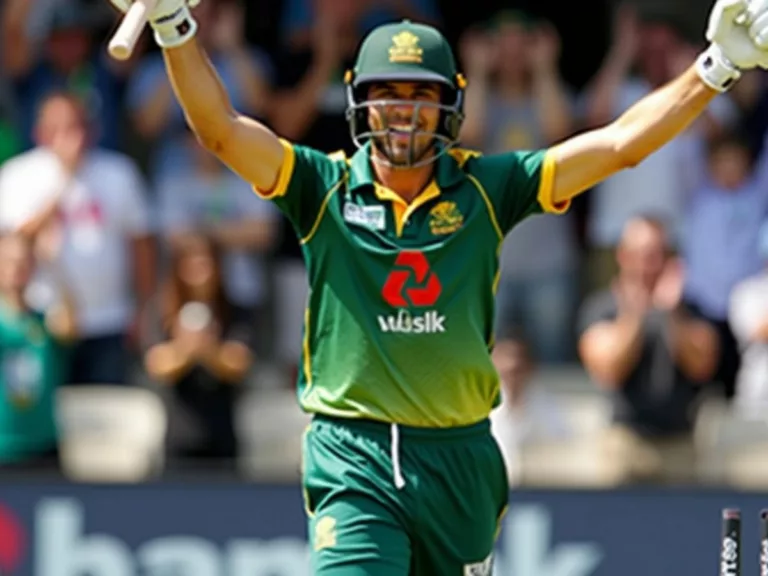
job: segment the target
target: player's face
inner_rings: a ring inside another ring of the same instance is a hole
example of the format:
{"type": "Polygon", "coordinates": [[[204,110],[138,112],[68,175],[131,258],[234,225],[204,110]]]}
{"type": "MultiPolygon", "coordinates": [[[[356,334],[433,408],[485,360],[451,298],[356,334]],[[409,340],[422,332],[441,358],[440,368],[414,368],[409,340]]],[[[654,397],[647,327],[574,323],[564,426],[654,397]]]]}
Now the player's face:
{"type": "Polygon", "coordinates": [[[19,293],[27,286],[33,271],[33,259],[30,244],[19,237],[7,237],[0,240],[0,290],[6,293],[19,293]]]}
{"type": "Polygon", "coordinates": [[[422,159],[431,148],[440,117],[440,109],[441,91],[439,85],[435,83],[409,82],[377,83],[370,88],[368,98],[371,104],[369,108],[369,123],[373,131],[381,132],[374,138],[375,145],[395,164],[405,164],[422,159]]]}

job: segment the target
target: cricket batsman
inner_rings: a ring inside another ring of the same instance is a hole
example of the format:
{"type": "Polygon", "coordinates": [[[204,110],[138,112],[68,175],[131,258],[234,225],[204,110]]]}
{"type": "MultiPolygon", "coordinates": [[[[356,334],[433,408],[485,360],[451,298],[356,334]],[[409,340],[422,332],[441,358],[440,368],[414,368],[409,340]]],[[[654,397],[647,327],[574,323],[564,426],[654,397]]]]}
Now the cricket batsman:
{"type": "MultiPolygon", "coordinates": [[[[578,135],[552,148],[484,156],[457,145],[466,82],[458,71],[450,45],[436,29],[410,21],[391,23],[373,30],[362,42],[354,68],[347,73],[348,122],[358,150],[351,158],[291,143],[234,109],[210,61],[195,38],[198,26],[186,0],[160,0],[150,17],[155,40],[163,50],[167,72],[187,120],[201,143],[289,217],[303,248],[311,288],[306,309],[298,399],[302,408],[314,415],[303,444],[303,486],[309,526],[312,572],[318,576],[476,576],[492,574],[492,550],[509,493],[504,462],[490,431],[488,415],[499,399],[499,379],[490,358],[499,248],[506,233],[528,216],[539,212],[564,213],[574,197],[618,171],[632,167],[689,126],[718,94],[729,89],[745,70],[768,65],[768,0],[717,0],[711,12],[706,37],[710,44],[686,72],[637,103],[610,125],[578,135]]],[[[125,12],[130,0],[110,0],[125,12]]]]}

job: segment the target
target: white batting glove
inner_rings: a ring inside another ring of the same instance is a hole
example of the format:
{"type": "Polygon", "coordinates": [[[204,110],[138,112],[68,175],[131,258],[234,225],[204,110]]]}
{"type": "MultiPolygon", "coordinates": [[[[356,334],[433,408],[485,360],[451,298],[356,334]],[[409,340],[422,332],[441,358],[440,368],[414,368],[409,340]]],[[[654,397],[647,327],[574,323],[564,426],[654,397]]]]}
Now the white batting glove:
{"type": "Polygon", "coordinates": [[[747,21],[749,28],[749,34],[755,44],[760,48],[764,50],[768,49],[768,0],[751,0],[748,5],[747,15],[743,18],[747,21]]]}
{"type": "MultiPolygon", "coordinates": [[[[153,30],[156,43],[163,48],[168,48],[178,46],[186,42],[196,34],[198,26],[189,9],[199,4],[200,0],[158,0],[156,7],[149,13],[149,23],[153,30]]],[[[108,0],[123,13],[128,11],[133,0],[108,0]]]]}
{"type": "Polygon", "coordinates": [[[768,12],[768,0],[754,0],[750,3],[746,0],[717,0],[710,14],[706,35],[711,44],[697,59],[697,71],[704,82],[714,89],[723,92],[730,88],[741,75],[741,71],[757,67],[768,68],[768,51],[761,48],[754,39],[753,28],[764,36],[768,45],[768,20],[764,17],[768,12]],[[757,26],[759,22],[763,22],[762,27],[757,26]],[[758,3],[764,5],[759,8],[758,3]]]}

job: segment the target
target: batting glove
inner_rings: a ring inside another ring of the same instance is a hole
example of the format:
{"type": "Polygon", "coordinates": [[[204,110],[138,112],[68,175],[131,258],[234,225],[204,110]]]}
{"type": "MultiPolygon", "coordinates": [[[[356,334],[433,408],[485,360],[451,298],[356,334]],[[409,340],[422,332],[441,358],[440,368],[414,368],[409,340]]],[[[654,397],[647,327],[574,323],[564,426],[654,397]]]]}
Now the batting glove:
{"type": "MultiPolygon", "coordinates": [[[[178,46],[186,42],[196,34],[198,26],[189,9],[199,4],[200,0],[158,0],[156,7],[150,12],[148,20],[153,30],[156,43],[163,48],[168,48],[178,46]]],[[[124,14],[130,7],[133,0],[108,0],[124,14]]]]}
{"type": "Polygon", "coordinates": [[[723,92],[730,88],[741,75],[741,71],[759,67],[764,68],[768,67],[768,51],[761,47],[756,38],[764,38],[768,47],[768,0],[717,0],[710,14],[706,35],[711,44],[697,59],[697,72],[705,83],[714,89],[723,92]]]}
{"type": "Polygon", "coordinates": [[[759,48],[764,50],[768,49],[768,0],[752,0],[749,4],[748,14],[745,19],[748,21],[749,29],[749,34],[753,41],[759,48]]]}

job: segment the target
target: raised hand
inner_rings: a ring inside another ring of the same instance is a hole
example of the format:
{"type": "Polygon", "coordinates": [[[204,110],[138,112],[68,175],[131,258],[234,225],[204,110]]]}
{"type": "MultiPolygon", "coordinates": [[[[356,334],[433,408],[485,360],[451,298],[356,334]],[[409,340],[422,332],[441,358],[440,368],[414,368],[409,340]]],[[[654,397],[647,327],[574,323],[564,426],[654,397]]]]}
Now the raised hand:
{"type": "Polygon", "coordinates": [[[630,5],[626,4],[619,7],[614,19],[612,31],[612,53],[622,56],[622,59],[630,62],[634,60],[639,49],[640,41],[640,33],[639,20],[635,8],[630,5]]]}
{"type": "Polygon", "coordinates": [[[644,286],[640,282],[626,281],[615,281],[612,286],[612,290],[616,301],[619,314],[623,316],[632,317],[642,317],[650,310],[652,303],[652,293],[644,286]]]}
{"type": "Polygon", "coordinates": [[[487,34],[478,31],[467,33],[462,41],[460,47],[462,60],[468,74],[474,76],[482,76],[488,73],[494,67],[496,51],[492,41],[487,34]]]}
{"type": "Polygon", "coordinates": [[[211,23],[213,27],[211,31],[211,39],[215,48],[223,52],[228,52],[240,48],[244,43],[244,9],[239,3],[233,2],[226,2],[219,7],[215,20],[211,23]]]}
{"type": "Polygon", "coordinates": [[[743,70],[759,67],[764,68],[768,67],[768,4],[765,0],[756,0],[750,3],[745,0],[717,0],[710,14],[708,25],[706,32],[706,38],[716,46],[724,57],[738,69],[743,70]]]}
{"type": "Polygon", "coordinates": [[[313,31],[313,38],[315,53],[319,61],[329,65],[337,66],[341,61],[343,49],[342,45],[340,24],[336,16],[330,12],[324,12],[316,19],[313,31]]]}
{"type": "Polygon", "coordinates": [[[653,296],[653,303],[656,308],[669,311],[675,310],[680,304],[682,300],[684,284],[684,268],[682,262],[679,258],[673,258],[668,261],[654,289],[653,296]]]}
{"type": "MultiPolygon", "coordinates": [[[[153,28],[155,41],[162,47],[166,48],[180,45],[194,36],[197,30],[197,24],[189,10],[199,4],[200,0],[158,0],[156,5],[149,15],[149,24],[153,28]]],[[[123,13],[128,12],[133,0],[109,0],[110,3],[123,13]]]]}
{"type": "Polygon", "coordinates": [[[529,56],[531,65],[536,69],[543,68],[551,69],[557,67],[561,47],[559,35],[554,27],[549,24],[538,26],[530,35],[531,43],[529,49],[529,56]]]}
{"type": "MultiPolygon", "coordinates": [[[[190,8],[192,8],[199,4],[200,0],[158,0],[157,5],[150,15],[150,20],[155,20],[160,17],[171,14],[176,10],[185,5],[190,8]]],[[[123,13],[127,12],[134,0],[109,0],[110,3],[123,13]]]]}
{"type": "Polygon", "coordinates": [[[748,3],[746,11],[739,17],[738,22],[747,25],[749,35],[757,47],[764,50],[768,48],[768,0],[753,0],[748,3]]]}

